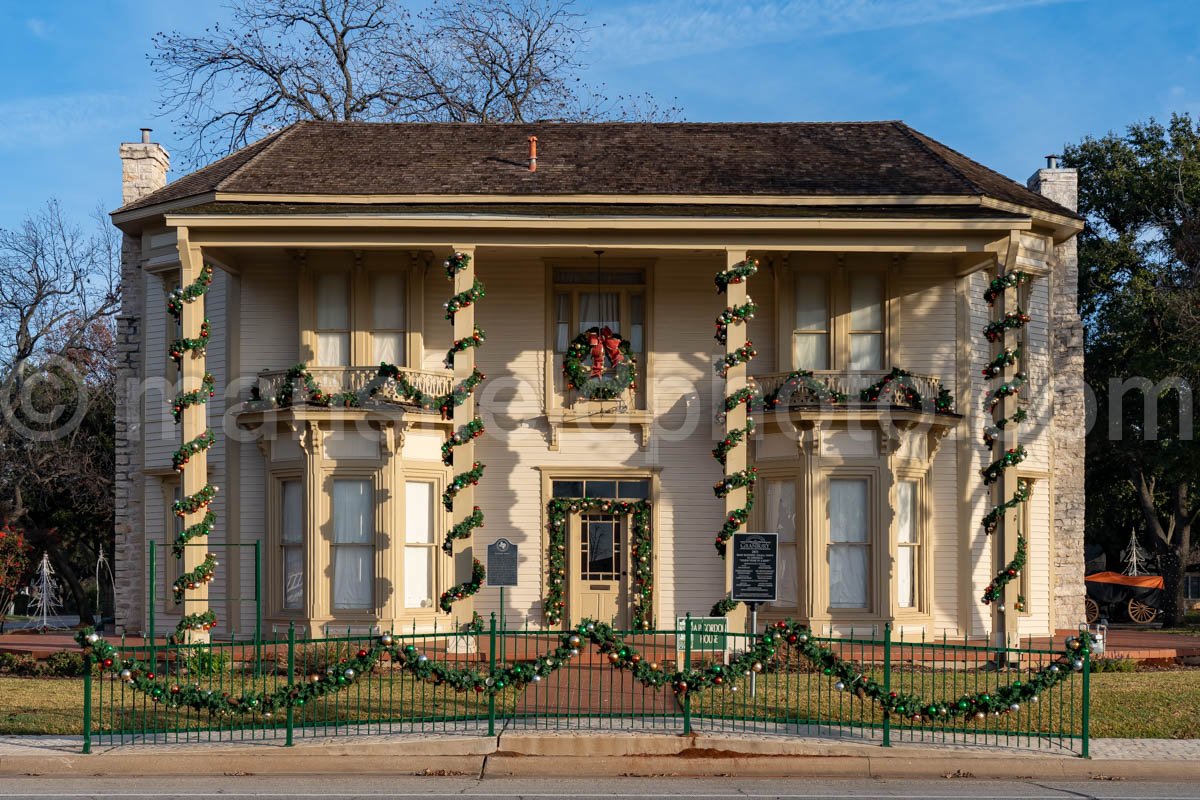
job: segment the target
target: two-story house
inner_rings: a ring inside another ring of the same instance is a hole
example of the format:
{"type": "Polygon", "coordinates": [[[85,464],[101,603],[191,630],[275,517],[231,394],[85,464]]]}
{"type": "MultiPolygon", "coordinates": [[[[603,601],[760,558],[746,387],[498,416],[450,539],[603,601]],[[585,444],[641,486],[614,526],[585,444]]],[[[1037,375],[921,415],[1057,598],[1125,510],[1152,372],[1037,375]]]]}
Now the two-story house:
{"type": "Polygon", "coordinates": [[[728,567],[714,546],[725,526],[779,533],[779,597],[759,612],[839,629],[895,625],[913,633],[979,635],[1001,623],[981,595],[1020,537],[1024,562],[1008,594],[1008,630],[1038,636],[1082,619],[1083,430],[1082,343],[1076,300],[1074,172],[1049,166],[1021,186],[901,123],[435,125],[300,122],[169,184],[167,152],[150,140],[122,145],[126,204],[112,215],[125,237],[119,342],[123,387],[118,423],[118,624],[144,631],[152,607],[162,632],[186,611],[219,634],[252,632],[257,609],[268,626],[295,623],[309,630],[443,628],[498,609],[499,597],[472,565],[500,537],[519,547],[519,581],[505,596],[507,619],[556,629],[590,615],[635,628],[707,611],[729,591],[728,567]],[[1020,409],[1019,419],[988,438],[1020,443],[1022,458],[998,485],[1020,486],[1027,499],[1001,511],[1001,532],[990,535],[980,522],[997,501],[979,475],[995,458],[980,436],[993,418],[988,364],[1000,357],[995,373],[1018,377],[996,400],[1020,409]],[[983,297],[997,274],[1022,272],[1004,307],[1028,322],[983,336],[995,313],[983,297]]]}

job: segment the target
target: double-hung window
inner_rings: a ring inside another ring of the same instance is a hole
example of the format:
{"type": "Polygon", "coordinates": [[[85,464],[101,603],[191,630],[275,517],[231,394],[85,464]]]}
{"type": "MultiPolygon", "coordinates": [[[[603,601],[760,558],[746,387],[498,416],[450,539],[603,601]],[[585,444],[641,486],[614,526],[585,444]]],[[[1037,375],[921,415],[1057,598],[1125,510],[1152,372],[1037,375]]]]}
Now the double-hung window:
{"type": "Polygon", "coordinates": [[[286,479],[279,482],[281,511],[280,518],[280,540],[282,575],[282,608],[286,610],[298,610],[304,607],[304,500],[302,482],[298,479],[286,479]]]}
{"type": "Polygon", "coordinates": [[[796,509],[796,483],[793,477],[781,480],[769,479],[765,481],[766,512],[765,531],[778,533],[778,567],[777,600],[773,605],[785,609],[796,609],[798,598],[797,524],[796,509]]]}
{"type": "Polygon", "coordinates": [[[373,595],[375,551],[374,491],[373,482],[369,480],[334,479],[332,483],[332,555],[333,577],[333,608],[339,610],[365,610],[374,608],[373,595]]]}
{"type": "Polygon", "coordinates": [[[828,481],[829,497],[828,523],[829,527],[828,555],[829,571],[829,604],[832,609],[867,609],[870,601],[871,563],[869,480],[865,478],[832,478],[828,481]]]}
{"type": "Polygon", "coordinates": [[[829,279],[825,273],[796,274],[794,282],[794,321],[792,339],[792,360],[794,369],[815,370],[828,370],[830,366],[830,328],[829,279]]]}
{"type": "Polygon", "coordinates": [[[434,483],[427,481],[407,481],[405,485],[405,543],[403,555],[404,561],[404,607],[410,609],[428,609],[434,606],[435,585],[434,570],[436,545],[435,540],[435,526],[434,483]]]}
{"type": "Polygon", "coordinates": [[[837,270],[792,271],[790,343],[785,343],[783,352],[791,354],[789,369],[793,370],[874,372],[884,369],[886,359],[886,277],[879,271],[835,269],[837,270]]]}
{"type": "Polygon", "coordinates": [[[406,321],[407,283],[405,275],[392,271],[373,271],[369,278],[371,314],[371,354],[373,366],[384,362],[398,366],[406,366],[406,321]]]}
{"type": "Polygon", "coordinates": [[[618,268],[598,270],[594,268],[556,268],[553,272],[553,330],[554,368],[556,376],[561,375],[561,364],[572,339],[593,328],[602,329],[606,327],[629,342],[631,351],[641,362],[645,352],[647,292],[645,271],[640,268],[618,268]]]}
{"type": "Polygon", "coordinates": [[[319,272],[315,281],[315,304],[316,360],[318,366],[335,367],[351,365],[351,331],[352,327],[351,290],[351,275],[344,271],[319,272]]]}
{"type": "Polygon", "coordinates": [[[879,273],[862,272],[850,274],[848,283],[850,304],[848,317],[849,369],[853,371],[870,371],[883,369],[884,316],[883,311],[883,278],[879,273]]]}
{"type": "Polygon", "coordinates": [[[896,504],[895,512],[896,562],[894,583],[897,607],[901,609],[914,609],[919,607],[921,549],[920,500],[920,482],[915,480],[899,480],[895,486],[896,504]]]}

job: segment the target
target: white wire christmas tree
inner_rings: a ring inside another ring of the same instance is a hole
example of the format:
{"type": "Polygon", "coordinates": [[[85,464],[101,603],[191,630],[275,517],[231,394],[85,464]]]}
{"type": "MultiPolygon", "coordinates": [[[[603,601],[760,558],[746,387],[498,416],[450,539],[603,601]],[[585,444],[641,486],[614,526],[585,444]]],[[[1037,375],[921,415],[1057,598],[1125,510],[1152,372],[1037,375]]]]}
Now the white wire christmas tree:
{"type": "Polygon", "coordinates": [[[49,560],[48,553],[44,552],[41,560],[36,570],[32,585],[33,592],[32,607],[36,614],[41,617],[41,629],[46,631],[49,627],[49,617],[56,616],[61,607],[61,601],[58,584],[55,578],[55,572],[49,560]]]}
{"type": "Polygon", "coordinates": [[[1129,543],[1120,555],[1127,565],[1123,573],[1130,576],[1136,576],[1146,574],[1152,557],[1148,550],[1139,544],[1135,527],[1131,529],[1131,535],[1129,543]]]}

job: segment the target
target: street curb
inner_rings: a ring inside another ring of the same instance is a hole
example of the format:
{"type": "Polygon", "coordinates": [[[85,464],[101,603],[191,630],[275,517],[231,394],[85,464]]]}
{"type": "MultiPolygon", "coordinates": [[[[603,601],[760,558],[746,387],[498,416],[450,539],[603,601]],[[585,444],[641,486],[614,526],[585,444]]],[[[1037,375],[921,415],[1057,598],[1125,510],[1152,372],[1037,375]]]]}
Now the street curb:
{"type": "Polygon", "coordinates": [[[630,734],[537,733],[512,732],[496,736],[437,736],[384,740],[349,737],[333,740],[301,741],[289,749],[279,743],[136,745],[102,748],[89,755],[63,751],[61,743],[15,743],[0,753],[0,775],[63,777],[73,776],[276,775],[435,775],[495,778],[654,776],[707,777],[789,777],[923,779],[1048,779],[1085,780],[1108,778],[1160,781],[1200,781],[1200,762],[1187,759],[1089,759],[1032,752],[964,750],[903,745],[885,750],[872,743],[708,735],[660,736],[630,734]]]}

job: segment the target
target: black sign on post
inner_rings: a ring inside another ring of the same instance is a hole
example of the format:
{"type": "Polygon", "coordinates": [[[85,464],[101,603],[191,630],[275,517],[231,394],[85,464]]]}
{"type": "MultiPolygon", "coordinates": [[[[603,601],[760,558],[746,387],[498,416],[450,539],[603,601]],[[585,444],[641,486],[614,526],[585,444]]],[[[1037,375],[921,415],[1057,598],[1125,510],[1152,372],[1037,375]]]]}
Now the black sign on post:
{"type": "Polygon", "coordinates": [[[487,546],[486,582],[489,587],[516,587],[518,583],[518,547],[505,538],[501,538],[487,546]]]}
{"type": "Polygon", "coordinates": [[[738,532],[732,536],[732,585],[731,600],[749,603],[774,602],[777,598],[778,550],[778,533],[767,533],[738,532]]]}

